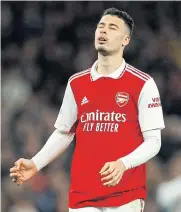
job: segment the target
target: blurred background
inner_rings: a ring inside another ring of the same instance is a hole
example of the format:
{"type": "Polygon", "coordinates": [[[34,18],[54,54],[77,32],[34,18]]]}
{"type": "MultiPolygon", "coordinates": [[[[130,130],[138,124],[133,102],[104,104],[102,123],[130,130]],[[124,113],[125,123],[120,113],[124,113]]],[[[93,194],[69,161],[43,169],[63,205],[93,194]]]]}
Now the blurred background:
{"type": "Polygon", "coordinates": [[[148,195],[144,212],[181,212],[181,2],[60,2],[44,2],[1,2],[1,101],[2,110],[1,117],[2,146],[1,159],[2,212],[68,212],[67,206],[69,182],[69,176],[72,154],[74,150],[74,141],[69,147],[65,153],[54,162],[49,165],[23,186],[19,187],[12,183],[9,177],[9,169],[19,157],[31,158],[39,151],[54,130],[54,124],[60,108],[67,81],[70,76],[91,66],[97,58],[97,54],[94,48],[94,32],[103,10],[112,7],[127,11],[135,21],[135,28],[131,42],[125,51],[124,58],[129,63],[154,77],[159,89],[163,106],[166,127],[162,132],[162,147],[158,156],[148,162],[147,169],[148,195]]]}

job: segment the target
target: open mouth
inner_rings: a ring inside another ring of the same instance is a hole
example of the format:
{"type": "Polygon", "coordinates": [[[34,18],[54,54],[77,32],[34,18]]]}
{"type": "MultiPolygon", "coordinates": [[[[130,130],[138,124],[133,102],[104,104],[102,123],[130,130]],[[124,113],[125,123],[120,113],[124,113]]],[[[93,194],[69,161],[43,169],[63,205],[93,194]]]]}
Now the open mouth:
{"type": "Polygon", "coordinates": [[[102,37],[98,37],[98,41],[101,42],[106,42],[108,40],[106,38],[102,37]]]}

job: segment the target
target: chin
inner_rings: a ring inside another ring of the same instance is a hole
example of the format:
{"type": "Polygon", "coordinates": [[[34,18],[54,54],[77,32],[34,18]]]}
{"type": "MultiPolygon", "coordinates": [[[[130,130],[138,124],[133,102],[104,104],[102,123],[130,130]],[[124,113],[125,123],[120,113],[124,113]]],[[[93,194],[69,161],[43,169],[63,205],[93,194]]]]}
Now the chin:
{"type": "Polygon", "coordinates": [[[96,49],[100,54],[104,55],[108,55],[109,54],[107,50],[104,46],[97,46],[96,49]]]}

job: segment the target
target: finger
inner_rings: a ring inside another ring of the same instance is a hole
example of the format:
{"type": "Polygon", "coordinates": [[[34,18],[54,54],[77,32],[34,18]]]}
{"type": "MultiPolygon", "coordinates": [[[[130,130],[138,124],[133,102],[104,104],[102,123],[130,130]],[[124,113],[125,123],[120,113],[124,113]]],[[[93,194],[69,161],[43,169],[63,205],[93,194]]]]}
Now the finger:
{"type": "Polygon", "coordinates": [[[111,180],[104,183],[103,185],[105,186],[109,186],[114,182],[111,178],[111,180]]]}
{"type": "Polygon", "coordinates": [[[16,166],[19,171],[20,169],[20,168],[23,163],[24,159],[22,158],[19,159],[19,160],[15,162],[15,166],[16,166]]]}
{"type": "Polygon", "coordinates": [[[114,175],[110,174],[109,175],[101,179],[101,181],[105,181],[109,180],[113,178],[113,176],[114,175]]]}
{"type": "Polygon", "coordinates": [[[17,182],[17,178],[15,177],[13,177],[12,182],[16,183],[17,182]]]}
{"type": "Polygon", "coordinates": [[[114,170],[114,168],[112,167],[108,167],[110,168],[100,174],[103,176],[105,176],[112,173],[114,170]]]}
{"type": "Polygon", "coordinates": [[[113,184],[108,185],[108,187],[113,187],[117,185],[116,183],[111,183],[113,184]]]}
{"type": "Polygon", "coordinates": [[[119,181],[122,179],[120,178],[121,179],[117,181],[112,183],[113,184],[108,185],[108,187],[113,187],[119,184],[119,181]]]}
{"type": "Polygon", "coordinates": [[[19,179],[17,182],[18,187],[19,186],[23,184],[23,181],[19,179]]]}
{"type": "Polygon", "coordinates": [[[105,181],[111,179],[116,176],[118,175],[119,171],[118,170],[114,170],[112,173],[107,176],[102,178],[101,181],[105,181]]]}
{"type": "Polygon", "coordinates": [[[110,163],[105,163],[105,164],[99,173],[101,174],[102,172],[106,171],[109,167],[110,163]]]}
{"type": "Polygon", "coordinates": [[[119,183],[119,182],[122,177],[122,173],[120,171],[119,174],[113,178],[109,181],[104,183],[103,185],[106,186],[106,185],[109,186],[113,186],[119,183]]]}
{"type": "Polygon", "coordinates": [[[21,175],[17,172],[13,173],[12,174],[11,172],[10,177],[20,177],[21,175]]]}
{"type": "Polygon", "coordinates": [[[8,171],[13,172],[17,172],[18,170],[16,166],[15,166],[9,169],[11,170],[8,171]]]}
{"type": "Polygon", "coordinates": [[[19,175],[20,173],[20,178],[24,183],[26,180],[22,172],[20,170],[19,175]]]}
{"type": "Polygon", "coordinates": [[[22,184],[24,181],[19,177],[13,177],[12,182],[16,183],[18,186],[22,184]]]}
{"type": "Polygon", "coordinates": [[[113,181],[114,182],[109,185],[111,186],[116,186],[118,184],[122,177],[122,175],[119,175],[115,177],[113,181]]]}
{"type": "Polygon", "coordinates": [[[109,185],[114,184],[117,180],[118,179],[121,177],[121,172],[119,172],[117,176],[115,176],[110,180],[109,181],[104,183],[103,185],[109,185]]]}

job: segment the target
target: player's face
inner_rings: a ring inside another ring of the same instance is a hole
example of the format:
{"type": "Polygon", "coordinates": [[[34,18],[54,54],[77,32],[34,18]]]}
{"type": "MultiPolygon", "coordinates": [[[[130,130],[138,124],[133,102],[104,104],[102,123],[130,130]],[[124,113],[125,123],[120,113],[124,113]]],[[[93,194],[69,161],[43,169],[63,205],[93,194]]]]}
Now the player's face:
{"type": "Polygon", "coordinates": [[[103,16],[97,26],[95,33],[95,47],[97,51],[103,54],[108,55],[114,54],[114,53],[122,51],[125,46],[128,45],[128,44],[130,40],[129,33],[127,26],[126,26],[124,21],[118,17],[116,16],[106,15],[104,16],[103,16]]]}

